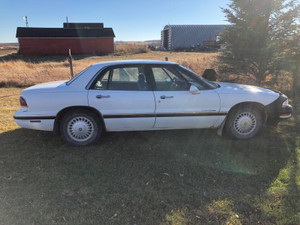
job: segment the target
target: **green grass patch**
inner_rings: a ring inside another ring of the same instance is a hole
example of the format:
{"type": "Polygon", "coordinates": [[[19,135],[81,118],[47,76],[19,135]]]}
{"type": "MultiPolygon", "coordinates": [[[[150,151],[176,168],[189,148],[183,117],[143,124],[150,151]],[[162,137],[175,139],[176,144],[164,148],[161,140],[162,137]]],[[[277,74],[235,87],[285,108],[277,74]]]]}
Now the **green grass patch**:
{"type": "Polygon", "coordinates": [[[299,187],[300,135],[299,116],[283,122],[276,128],[265,128],[259,137],[245,141],[235,141],[217,136],[215,130],[186,130],[143,132],[125,132],[104,134],[100,143],[94,146],[76,148],[67,146],[59,137],[53,137],[51,133],[17,128],[12,119],[13,114],[18,108],[18,101],[20,89],[0,89],[0,224],[130,224],[299,224],[299,187]]]}

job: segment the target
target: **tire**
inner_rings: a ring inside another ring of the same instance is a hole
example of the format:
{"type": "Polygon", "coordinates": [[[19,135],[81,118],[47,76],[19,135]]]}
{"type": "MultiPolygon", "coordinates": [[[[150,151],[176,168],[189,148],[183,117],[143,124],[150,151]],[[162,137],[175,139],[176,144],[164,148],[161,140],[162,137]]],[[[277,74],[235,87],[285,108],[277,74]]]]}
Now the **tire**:
{"type": "Polygon", "coordinates": [[[100,121],[98,117],[93,113],[86,110],[77,110],[68,113],[63,117],[60,126],[60,131],[62,139],[69,144],[73,146],[84,146],[92,144],[96,142],[100,138],[102,131],[102,126],[100,121]]]}
{"type": "Polygon", "coordinates": [[[261,112],[257,107],[249,105],[243,105],[245,106],[241,106],[234,109],[230,113],[225,126],[226,132],[229,137],[239,139],[248,139],[252,138],[261,130],[263,122],[263,117],[261,112]]]}

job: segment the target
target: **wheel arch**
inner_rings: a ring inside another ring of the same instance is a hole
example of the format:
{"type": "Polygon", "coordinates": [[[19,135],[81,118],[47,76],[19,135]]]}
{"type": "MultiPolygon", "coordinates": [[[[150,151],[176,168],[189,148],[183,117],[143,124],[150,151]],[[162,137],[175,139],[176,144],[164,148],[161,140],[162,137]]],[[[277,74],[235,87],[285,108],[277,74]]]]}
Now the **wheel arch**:
{"type": "Polygon", "coordinates": [[[102,114],[96,109],[92,107],[86,106],[72,106],[63,109],[57,113],[54,124],[54,130],[53,128],[54,135],[59,135],[60,133],[60,124],[62,119],[68,112],[76,110],[86,110],[91,112],[98,116],[99,119],[103,126],[103,131],[106,131],[106,128],[104,120],[102,114]]]}
{"type": "Polygon", "coordinates": [[[239,107],[246,106],[253,106],[255,108],[259,109],[262,114],[265,117],[266,116],[265,109],[264,110],[265,106],[264,105],[258,102],[254,102],[250,101],[252,102],[242,102],[237,104],[230,108],[230,109],[227,114],[228,115],[234,110],[239,107]]]}
{"type": "Polygon", "coordinates": [[[225,127],[228,120],[228,116],[232,113],[232,111],[239,107],[246,106],[252,106],[258,109],[259,109],[260,113],[262,114],[264,123],[266,122],[267,118],[267,114],[265,110],[265,106],[262,104],[258,102],[254,102],[250,101],[252,102],[242,102],[238,103],[235,105],[231,107],[226,116],[226,117],[223,122],[218,131],[219,136],[224,134],[224,127],[225,127]]]}

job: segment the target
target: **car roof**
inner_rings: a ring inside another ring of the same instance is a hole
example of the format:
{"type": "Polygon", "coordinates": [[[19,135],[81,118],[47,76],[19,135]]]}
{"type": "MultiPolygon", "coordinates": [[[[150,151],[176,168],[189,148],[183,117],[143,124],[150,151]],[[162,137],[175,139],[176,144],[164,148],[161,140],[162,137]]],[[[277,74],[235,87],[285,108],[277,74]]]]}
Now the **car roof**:
{"type": "Polygon", "coordinates": [[[101,66],[105,66],[122,65],[139,64],[160,64],[164,65],[168,64],[171,65],[178,64],[178,63],[166,61],[152,60],[119,60],[117,61],[109,61],[92,64],[94,65],[101,66]]]}

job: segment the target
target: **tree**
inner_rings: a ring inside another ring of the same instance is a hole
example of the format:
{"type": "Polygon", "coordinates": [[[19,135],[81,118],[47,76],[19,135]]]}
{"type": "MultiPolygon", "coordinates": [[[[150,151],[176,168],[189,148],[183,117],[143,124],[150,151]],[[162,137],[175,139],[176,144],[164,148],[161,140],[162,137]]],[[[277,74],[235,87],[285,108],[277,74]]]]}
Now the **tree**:
{"type": "Polygon", "coordinates": [[[292,89],[294,98],[299,97],[298,94],[299,92],[300,94],[300,26],[299,24],[297,31],[298,32],[294,34],[292,38],[287,41],[288,51],[288,55],[290,56],[291,64],[291,70],[293,81],[293,87],[292,89]]]}
{"type": "Polygon", "coordinates": [[[299,22],[299,1],[293,0],[231,0],[227,9],[222,9],[225,14],[227,19],[231,24],[221,36],[222,43],[225,48],[219,58],[219,68],[220,72],[224,72],[235,73],[241,75],[254,75],[258,84],[264,81],[267,75],[278,72],[286,67],[284,61],[286,58],[285,52],[282,48],[286,39],[292,36],[299,22]]]}

